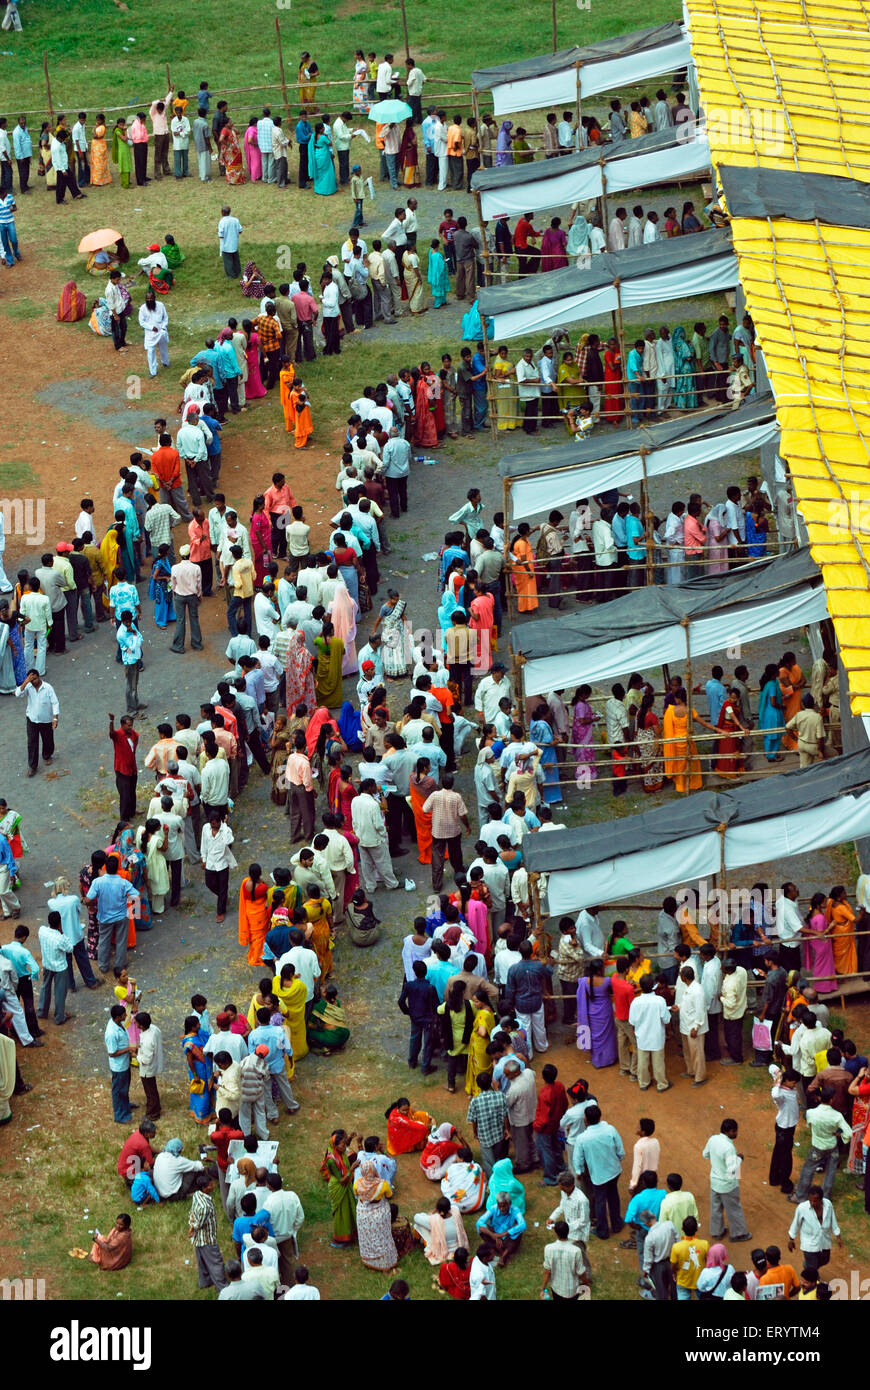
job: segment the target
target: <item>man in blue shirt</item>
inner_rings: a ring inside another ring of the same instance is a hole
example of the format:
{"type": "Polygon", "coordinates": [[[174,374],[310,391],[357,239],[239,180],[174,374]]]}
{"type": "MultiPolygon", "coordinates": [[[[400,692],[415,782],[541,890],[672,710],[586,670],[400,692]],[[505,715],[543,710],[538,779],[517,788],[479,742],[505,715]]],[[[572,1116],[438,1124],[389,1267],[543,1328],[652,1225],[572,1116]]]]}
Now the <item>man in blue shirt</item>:
{"type": "MultiPolygon", "coordinates": [[[[20,916],[20,901],[12,890],[12,884],[15,879],[17,868],[9,842],[5,835],[0,834],[0,910],[5,921],[11,916],[20,916]]],[[[63,623],[62,616],[59,622],[63,623]]]]}
{"type": "MultiPolygon", "coordinates": [[[[104,1039],[110,1067],[113,1114],[115,1122],[127,1124],[131,1118],[133,1107],[129,1099],[129,1092],[131,1069],[131,1047],[126,1029],[122,1025],[127,1012],[123,1005],[117,1004],[110,1010],[110,1020],[106,1026],[104,1039]]],[[[94,882],[104,881],[99,879],[94,882]]]]}
{"type": "Polygon", "coordinates": [[[643,1262],[645,1239],[650,1228],[658,1219],[660,1209],[668,1190],[656,1188],[657,1176],[655,1172],[647,1170],[639,1175],[637,1190],[627,1205],[624,1219],[626,1224],[632,1228],[641,1274],[643,1274],[643,1262]]]}
{"type": "Polygon", "coordinates": [[[477,341],[476,350],[472,358],[472,369],[475,375],[472,381],[473,399],[473,423],[475,429],[484,429],[487,424],[486,360],[484,354],[484,345],[483,341],[477,341]]]}
{"type": "Polygon", "coordinates": [[[708,703],[708,715],[710,723],[716,725],[723,705],[727,695],[727,691],[722,681],[723,669],[719,664],[712,667],[711,677],[705,684],[704,688],[708,703]]]}
{"type": "Polygon", "coordinates": [[[86,896],[86,901],[95,901],[97,905],[98,939],[98,967],[104,974],[109,970],[113,935],[115,939],[114,950],[114,973],[117,978],[127,963],[127,946],[128,930],[127,926],[128,904],[135,904],[134,913],[138,908],[139,894],[127,880],[121,878],[118,873],[119,861],[118,856],[110,855],[106,861],[106,873],[94,879],[86,896]]]}
{"type": "Polygon", "coordinates": [[[450,961],[450,949],[442,940],[433,942],[432,953],[426,960],[426,975],[428,980],[434,987],[438,995],[439,1002],[444,1002],[447,982],[456,972],[450,961]]]}
{"type": "Polygon", "coordinates": [[[509,1193],[502,1191],[497,1194],[495,1201],[479,1218],[475,1226],[482,1239],[495,1246],[500,1256],[499,1265],[503,1268],[516,1252],[522,1236],[526,1229],[526,1223],[523,1214],[512,1204],[509,1193]]]}
{"type": "MultiPolygon", "coordinates": [[[[248,1036],[249,1053],[253,1053],[259,1044],[268,1047],[267,1067],[289,1114],[295,1113],[300,1107],[294,1096],[286,1071],[285,1060],[292,1057],[292,1051],[283,1027],[270,1025],[271,1011],[266,1007],[256,1010],[257,1025],[248,1036]]],[[[271,1086],[267,1084],[265,1096],[267,1119],[274,1121],[278,1120],[278,1112],[273,1100],[271,1086]]]]}
{"type": "Polygon", "coordinates": [[[309,181],[309,151],[313,130],[302,111],[295,128],[296,139],[299,153],[299,171],[298,184],[300,189],[305,188],[309,181]]]}
{"type": "Polygon", "coordinates": [[[644,569],[639,567],[644,565],[646,557],[645,537],[639,502],[634,502],[629,505],[629,513],[625,520],[625,541],[627,558],[629,562],[627,582],[630,587],[641,586],[644,582],[644,569]]]}
{"type": "Polygon", "coordinates": [[[23,1008],[28,1029],[34,1038],[40,1037],[44,1031],[39,1026],[34,1006],[33,983],[39,978],[39,965],[25,944],[30,934],[27,926],[19,925],[15,930],[13,941],[0,948],[0,953],[10,961],[17,976],[17,994],[23,1008]]]}
{"type": "Polygon", "coordinates": [[[32,140],[26,124],[26,117],[22,115],[13,130],[12,140],[14,156],[17,163],[19,177],[20,193],[23,194],[29,191],[29,182],[30,166],[32,155],[32,140]]]}
{"type": "Polygon", "coordinates": [[[438,181],[438,161],[434,151],[433,130],[438,123],[435,107],[430,106],[427,111],[427,115],[421,123],[421,136],[425,152],[425,186],[435,187],[438,181]]]}
{"type": "Polygon", "coordinates": [[[138,685],[143,647],[143,638],[134,623],[133,613],[125,609],[121,614],[121,625],[117,630],[117,639],[126,678],[126,701],[127,713],[133,714],[148,707],[138,701],[138,685]]]}
{"type": "Polygon", "coordinates": [[[638,426],[644,409],[644,385],[643,354],[644,344],[643,340],[636,340],[633,349],[627,354],[626,369],[627,384],[632,426],[638,426]]]}
{"type": "Polygon", "coordinates": [[[274,1232],[269,1211],[264,1208],[257,1210],[257,1197],[252,1193],[246,1193],[241,1197],[240,1204],[242,1215],[236,1218],[233,1223],[232,1236],[239,1258],[241,1258],[244,1242],[244,1236],[252,1231],[254,1227],[261,1226],[265,1228],[269,1236],[274,1238],[274,1232]]]}
{"type": "Polygon", "coordinates": [[[624,1224],[620,1211],[618,1184],[625,1152],[620,1136],[615,1128],[601,1119],[601,1109],[596,1105],[589,1105],[585,1112],[586,1127],[575,1140],[573,1159],[575,1172],[578,1177],[587,1172],[591,1184],[596,1234],[602,1239],[609,1239],[608,1214],[613,1233],[618,1235],[624,1224]]]}

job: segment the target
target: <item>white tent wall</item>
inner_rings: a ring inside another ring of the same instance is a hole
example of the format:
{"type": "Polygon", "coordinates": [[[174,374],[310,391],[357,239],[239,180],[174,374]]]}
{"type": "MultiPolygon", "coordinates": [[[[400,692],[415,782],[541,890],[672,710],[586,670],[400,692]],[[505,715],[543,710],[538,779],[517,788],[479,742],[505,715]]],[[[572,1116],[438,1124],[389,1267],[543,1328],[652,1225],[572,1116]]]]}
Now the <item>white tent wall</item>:
{"type": "Polygon", "coordinates": [[[689,40],[684,36],[671,42],[632,54],[576,66],[572,65],[555,72],[498,84],[490,89],[495,117],[541,108],[551,108],[562,105],[573,105],[577,98],[579,84],[581,99],[607,93],[685,68],[691,60],[689,40]]]}
{"type": "MultiPolygon", "coordinates": [[[[721,836],[713,829],[648,851],[622,856],[584,868],[550,871],[547,894],[550,916],[574,912],[588,906],[623,900],[627,884],[642,884],[644,893],[654,893],[674,885],[715,874],[723,867],[721,836]]],[[[724,869],[732,870],[764,861],[778,861],[870,835],[870,791],[843,797],[806,810],[728,827],[724,835],[724,869]]]]}
{"type": "MultiPolygon", "coordinates": [[[[558,508],[573,506],[578,496],[595,496],[608,489],[620,488],[644,478],[644,462],[638,452],[597,463],[590,463],[548,474],[537,473],[509,480],[510,520],[517,521],[558,508]]],[[[754,451],[779,438],[778,424],[775,419],[705,440],[674,444],[645,454],[646,476],[651,478],[709,463],[717,459],[754,451]]]]}
{"type": "Polygon", "coordinates": [[[528,213],[569,206],[576,201],[641,189],[657,183],[671,183],[707,174],[710,167],[709,143],[703,134],[677,143],[665,150],[648,152],[631,157],[607,160],[605,145],[601,162],[579,170],[567,171],[556,176],[521,182],[506,180],[501,187],[480,191],[482,218],[488,221],[500,215],[518,216],[528,213]]]}
{"type": "Polygon", "coordinates": [[[498,341],[533,335],[548,334],[557,326],[584,320],[597,320],[617,310],[621,303],[622,311],[673,300],[704,296],[733,288],[738,282],[737,260],[732,252],[689,264],[638,275],[621,281],[619,289],[612,283],[524,307],[491,314],[494,338],[498,341]]]}
{"type": "MultiPolygon", "coordinates": [[[[632,636],[575,652],[526,660],[522,667],[523,687],[526,697],[587,683],[591,685],[614,680],[629,670],[642,671],[673,662],[679,670],[687,655],[686,629],[679,622],[632,636]]],[[[771,635],[822,621],[828,616],[824,586],[808,584],[762,603],[748,603],[692,621],[688,628],[690,653],[693,658],[740,644],[746,645],[771,635]]],[[[522,625],[514,629],[513,643],[522,651],[522,625]]]]}

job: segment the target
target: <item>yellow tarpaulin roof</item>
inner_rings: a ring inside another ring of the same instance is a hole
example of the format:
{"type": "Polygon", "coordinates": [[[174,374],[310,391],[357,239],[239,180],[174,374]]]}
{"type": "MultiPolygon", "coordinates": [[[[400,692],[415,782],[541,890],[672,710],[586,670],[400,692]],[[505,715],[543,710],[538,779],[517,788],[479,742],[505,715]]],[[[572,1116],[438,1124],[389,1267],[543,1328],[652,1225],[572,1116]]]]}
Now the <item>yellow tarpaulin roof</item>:
{"type": "MultiPolygon", "coordinates": [[[[801,514],[807,523],[813,557],[820,564],[856,714],[870,714],[870,230],[812,222],[736,217],[731,223],[741,279],[776,399],[783,458],[788,461],[801,514]]],[[[847,177],[870,184],[870,0],[832,0],[827,4],[782,0],[686,0],[690,34],[714,165],[749,166],[847,177]]]]}

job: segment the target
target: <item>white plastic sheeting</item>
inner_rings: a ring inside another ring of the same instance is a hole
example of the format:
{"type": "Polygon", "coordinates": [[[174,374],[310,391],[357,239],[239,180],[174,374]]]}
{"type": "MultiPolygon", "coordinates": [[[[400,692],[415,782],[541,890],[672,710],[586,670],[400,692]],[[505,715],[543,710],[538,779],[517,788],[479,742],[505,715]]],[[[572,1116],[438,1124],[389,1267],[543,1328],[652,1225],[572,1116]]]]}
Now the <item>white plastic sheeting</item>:
{"type": "MultiPolygon", "coordinates": [[[[583,64],[579,67],[580,96],[584,99],[602,93],[609,93],[688,66],[691,57],[689,40],[684,35],[674,40],[645,50],[583,64]]],[[[534,76],[506,81],[490,87],[495,116],[543,108],[571,105],[577,100],[578,69],[573,63],[560,70],[534,76]]]]}
{"type": "MultiPolygon", "coordinates": [[[[679,671],[686,658],[686,628],[677,622],[578,651],[526,660],[522,668],[523,689],[526,697],[580,685],[610,682],[631,670],[642,671],[668,663],[674,663],[679,671]]],[[[692,621],[688,628],[691,656],[695,657],[740,644],[745,645],[774,634],[824,620],[828,616],[824,586],[807,584],[759,603],[748,602],[692,621]]],[[[522,630],[522,626],[514,629],[514,645],[522,651],[522,630]]]]}
{"type": "MultiPolygon", "coordinates": [[[[606,154],[613,149],[624,150],[624,145],[603,147],[604,160],[585,168],[567,171],[556,176],[515,183],[507,177],[502,186],[481,191],[482,218],[488,221],[500,215],[520,216],[525,213],[569,206],[577,201],[643,188],[655,183],[674,182],[703,174],[710,168],[710,150],[706,136],[700,135],[695,138],[676,142],[665,150],[640,153],[631,157],[606,159],[606,154]]],[[[504,174],[510,175],[511,169],[509,165],[504,174]]]]}
{"type": "MultiPolygon", "coordinates": [[[[572,508],[578,496],[595,496],[611,488],[621,488],[644,477],[644,463],[639,452],[563,469],[552,474],[540,473],[511,479],[509,490],[510,519],[516,521],[563,507],[572,508]]],[[[678,442],[647,453],[645,460],[647,477],[652,478],[708,463],[722,457],[755,450],[778,437],[778,424],[774,417],[764,423],[749,425],[743,430],[730,430],[719,435],[711,434],[709,438],[678,442]]]]}
{"type": "MultiPolygon", "coordinates": [[[[713,875],[721,869],[721,838],[714,828],[650,850],[602,861],[589,867],[550,871],[547,894],[551,917],[624,898],[627,885],[642,885],[644,893],[654,893],[674,885],[713,875]]],[[[870,790],[837,798],[824,804],[800,811],[727,827],[724,838],[724,862],[726,870],[799,856],[870,834],[870,790]]]]}

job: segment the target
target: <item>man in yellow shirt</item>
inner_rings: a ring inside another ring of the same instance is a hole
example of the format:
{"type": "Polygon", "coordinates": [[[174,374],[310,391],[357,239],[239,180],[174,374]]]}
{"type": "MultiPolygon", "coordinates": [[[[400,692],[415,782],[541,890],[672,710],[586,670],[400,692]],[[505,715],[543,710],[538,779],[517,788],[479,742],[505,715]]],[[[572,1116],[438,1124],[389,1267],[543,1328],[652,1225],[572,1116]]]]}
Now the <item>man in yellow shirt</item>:
{"type": "Polygon", "coordinates": [[[463,135],[461,125],[461,117],[457,113],[447,131],[447,150],[449,185],[450,189],[462,189],[464,181],[463,154],[463,135]]]}
{"type": "Polygon", "coordinates": [[[696,1288],[701,1271],[705,1268],[709,1242],[697,1238],[698,1221],[693,1217],[687,1216],[682,1223],[684,1238],[673,1245],[671,1252],[670,1259],[675,1275],[678,1301],[691,1300],[696,1288]]]}
{"type": "Polygon", "coordinates": [[[252,630],[252,604],[254,588],[255,570],[252,560],[245,557],[242,547],[238,545],[232,545],[229,552],[233,558],[230,574],[233,587],[233,595],[228,605],[227,614],[228,627],[232,636],[237,636],[236,613],[242,608],[247,622],[247,632],[252,630]]]}

